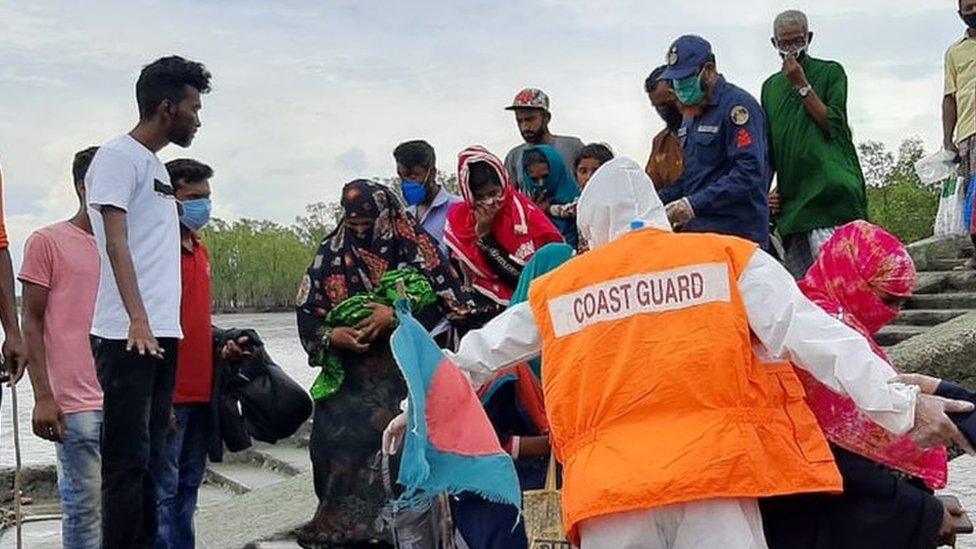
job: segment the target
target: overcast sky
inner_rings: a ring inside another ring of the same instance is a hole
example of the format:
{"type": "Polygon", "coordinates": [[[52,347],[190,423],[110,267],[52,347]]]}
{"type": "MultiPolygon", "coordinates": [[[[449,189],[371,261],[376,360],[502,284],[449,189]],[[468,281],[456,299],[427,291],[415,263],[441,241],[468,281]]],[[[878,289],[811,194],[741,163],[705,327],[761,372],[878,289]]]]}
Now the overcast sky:
{"type": "Polygon", "coordinates": [[[223,218],[259,217],[290,224],[308,202],[336,199],[342,183],[359,176],[392,176],[392,150],[400,141],[424,137],[436,147],[441,170],[454,171],[457,151],[469,144],[481,142],[501,157],[520,140],[511,113],[502,110],[520,87],[543,88],[552,99],[552,131],[610,143],[619,154],[646,159],[649,139],[661,124],[649,109],[641,86],[647,73],[662,62],[672,38],[685,33],[701,34],[712,42],[720,69],[730,81],[757,94],[764,78],[779,68],[778,57],[768,42],[773,16],[793,6],[807,11],[815,37],[811,54],[841,61],[850,77],[849,110],[856,141],[879,140],[894,148],[905,137],[922,136],[930,150],[941,142],[940,108],[944,49],[964,32],[953,1],[812,0],[804,4],[774,0],[497,1],[363,2],[144,1],[101,1],[79,9],[79,2],[0,0],[0,161],[3,165],[6,219],[16,262],[28,232],[74,212],[69,170],[73,152],[130,130],[136,119],[134,84],[141,67],[155,58],[175,53],[205,63],[213,74],[214,92],[204,97],[203,126],[189,151],[171,146],[160,153],[163,160],[190,155],[214,166],[215,213],[223,218]]]}

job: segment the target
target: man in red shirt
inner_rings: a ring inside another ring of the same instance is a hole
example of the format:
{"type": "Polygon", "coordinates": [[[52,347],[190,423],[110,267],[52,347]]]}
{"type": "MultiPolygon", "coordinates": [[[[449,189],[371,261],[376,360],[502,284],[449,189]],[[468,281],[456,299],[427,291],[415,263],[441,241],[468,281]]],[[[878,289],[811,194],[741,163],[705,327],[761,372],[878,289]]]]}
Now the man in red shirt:
{"type": "MultiPolygon", "coordinates": [[[[213,340],[211,322],[211,278],[208,252],[198,233],[209,222],[212,169],[203,163],[189,159],[177,159],[166,164],[180,209],[182,295],[180,313],[181,328],[184,336],[179,345],[171,427],[163,453],[160,469],[155,475],[158,522],[156,548],[194,548],[193,516],[196,506],[198,490],[205,472],[208,443],[211,432],[211,407],[214,366],[213,340]]],[[[225,355],[231,350],[226,347],[220,351],[225,355]]]]}

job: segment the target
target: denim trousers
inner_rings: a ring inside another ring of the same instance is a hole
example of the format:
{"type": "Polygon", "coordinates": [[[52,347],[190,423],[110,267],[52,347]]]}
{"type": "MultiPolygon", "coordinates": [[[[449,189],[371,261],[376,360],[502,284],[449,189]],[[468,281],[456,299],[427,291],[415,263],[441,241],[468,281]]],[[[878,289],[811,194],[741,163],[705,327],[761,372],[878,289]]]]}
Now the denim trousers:
{"type": "Polygon", "coordinates": [[[101,445],[102,461],[102,548],[107,549],[148,549],[154,546],[157,530],[156,498],[153,476],[160,465],[169,423],[179,340],[172,338],[159,338],[158,342],[164,351],[163,359],[126,350],[126,341],[91,337],[92,346],[98,378],[103,390],[103,419],[101,445]]]}
{"type": "Polygon", "coordinates": [[[198,491],[205,473],[207,458],[207,444],[210,433],[210,403],[198,404],[178,404],[173,407],[175,422],[174,428],[169,432],[160,467],[155,473],[158,532],[155,545],[156,549],[192,549],[195,545],[193,519],[197,504],[198,491]]]}
{"type": "Polygon", "coordinates": [[[62,510],[62,544],[65,549],[98,549],[101,544],[101,463],[100,441],[102,411],[85,411],[65,414],[64,419],[65,428],[63,442],[56,444],[58,487],[62,510]]]}

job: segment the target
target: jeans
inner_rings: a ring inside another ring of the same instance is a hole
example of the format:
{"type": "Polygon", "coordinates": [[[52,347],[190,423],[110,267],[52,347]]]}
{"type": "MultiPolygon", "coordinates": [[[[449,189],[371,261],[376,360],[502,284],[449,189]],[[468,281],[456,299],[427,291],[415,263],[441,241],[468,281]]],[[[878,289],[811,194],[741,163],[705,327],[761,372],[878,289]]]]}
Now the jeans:
{"type": "Polygon", "coordinates": [[[126,341],[92,337],[91,341],[98,378],[103,390],[103,425],[101,442],[102,462],[102,548],[107,549],[123,549],[150,548],[154,546],[157,528],[153,475],[159,467],[165,445],[175,379],[178,344],[176,338],[161,338],[157,341],[164,351],[163,359],[126,350],[126,341]]]}
{"type": "Polygon", "coordinates": [[[192,549],[195,545],[193,518],[196,508],[198,491],[205,472],[207,457],[207,444],[210,432],[210,404],[180,404],[174,405],[175,427],[168,435],[162,463],[155,476],[158,523],[158,533],[155,545],[156,549],[192,549]]]}
{"type": "Polygon", "coordinates": [[[62,544],[65,549],[99,549],[101,542],[100,517],[101,513],[101,457],[99,444],[102,421],[102,411],[87,411],[66,414],[64,418],[65,429],[63,442],[56,445],[58,478],[58,490],[60,495],[62,511],[62,544]]]}

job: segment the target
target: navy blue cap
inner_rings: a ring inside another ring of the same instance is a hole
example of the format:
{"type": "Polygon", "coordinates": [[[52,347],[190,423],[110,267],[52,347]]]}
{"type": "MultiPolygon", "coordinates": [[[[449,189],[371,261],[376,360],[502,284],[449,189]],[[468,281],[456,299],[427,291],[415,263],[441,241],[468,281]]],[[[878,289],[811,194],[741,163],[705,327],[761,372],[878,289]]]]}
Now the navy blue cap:
{"type": "Polygon", "coordinates": [[[710,43],[700,36],[694,35],[683,35],[673,42],[667,54],[667,68],[660,78],[664,80],[679,80],[693,76],[699,72],[705,63],[713,59],[712,49],[710,43]]]}

